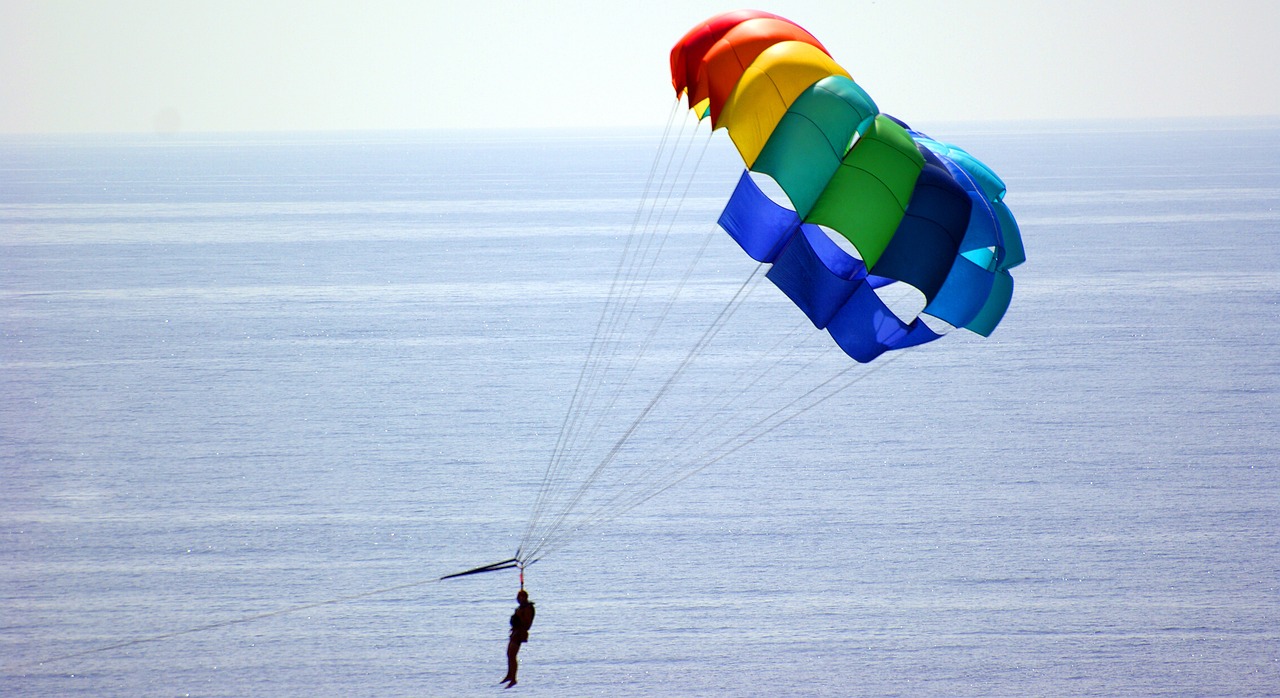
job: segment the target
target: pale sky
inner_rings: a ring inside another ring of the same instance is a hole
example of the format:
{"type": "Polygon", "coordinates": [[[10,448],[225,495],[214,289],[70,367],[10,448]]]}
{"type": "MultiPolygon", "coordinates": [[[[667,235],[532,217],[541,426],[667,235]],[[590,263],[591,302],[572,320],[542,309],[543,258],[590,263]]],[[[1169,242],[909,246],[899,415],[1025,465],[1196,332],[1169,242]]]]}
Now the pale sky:
{"type": "Polygon", "coordinates": [[[0,0],[0,133],[295,130],[662,125],[674,99],[668,72],[668,49],[695,23],[723,11],[749,6],[783,15],[814,33],[885,111],[915,124],[933,121],[1280,115],[1280,3],[1269,0],[1083,0],[1078,2],[1021,0],[781,0],[757,3],[691,0],[475,0],[465,1],[317,0],[0,0]]]}

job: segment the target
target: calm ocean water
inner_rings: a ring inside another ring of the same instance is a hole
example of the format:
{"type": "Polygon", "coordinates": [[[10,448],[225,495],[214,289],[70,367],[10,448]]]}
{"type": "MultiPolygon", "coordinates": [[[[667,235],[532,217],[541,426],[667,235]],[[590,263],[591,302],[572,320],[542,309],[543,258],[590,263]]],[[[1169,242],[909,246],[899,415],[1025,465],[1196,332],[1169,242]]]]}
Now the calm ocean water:
{"type": "MultiPolygon", "coordinates": [[[[657,134],[544,132],[143,137],[0,138],[0,696],[461,696],[496,694],[517,580],[513,571],[435,583],[427,579],[510,556],[523,532],[654,153],[657,134]]],[[[1098,124],[927,128],[981,157],[1005,178],[1029,251],[1008,317],[989,341],[959,334],[900,356],[828,402],[529,567],[528,588],[539,610],[515,692],[531,695],[931,696],[1280,695],[1280,137],[1278,123],[1098,124]]],[[[672,249],[691,250],[713,223],[739,169],[727,140],[717,136],[681,208],[672,249]]],[[[693,281],[706,299],[730,293],[753,266],[724,237],[693,281]]],[[[662,335],[692,337],[705,317],[691,301],[662,335]]],[[[675,410],[700,410],[701,389],[673,394],[675,410]]],[[[660,382],[670,365],[642,365],[637,382],[660,382]]],[[[775,332],[769,313],[747,331],[775,332]]]]}

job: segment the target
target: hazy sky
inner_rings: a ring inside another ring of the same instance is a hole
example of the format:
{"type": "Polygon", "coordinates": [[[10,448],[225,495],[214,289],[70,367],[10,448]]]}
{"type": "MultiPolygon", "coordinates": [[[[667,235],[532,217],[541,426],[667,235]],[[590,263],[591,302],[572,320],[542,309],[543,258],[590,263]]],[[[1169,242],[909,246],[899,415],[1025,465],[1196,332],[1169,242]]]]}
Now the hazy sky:
{"type": "Polygon", "coordinates": [[[743,6],[770,10],[813,32],[884,110],[914,123],[940,120],[1280,115],[1280,2],[1265,0],[1184,1],[880,0],[775,1],[741,5],[733,1],[671,0],[359,1],[0,0],[0,132],[388,129],[662,124],[673,100],[666,59],[671,45],[694,24],[714,14],[743,6]]]}

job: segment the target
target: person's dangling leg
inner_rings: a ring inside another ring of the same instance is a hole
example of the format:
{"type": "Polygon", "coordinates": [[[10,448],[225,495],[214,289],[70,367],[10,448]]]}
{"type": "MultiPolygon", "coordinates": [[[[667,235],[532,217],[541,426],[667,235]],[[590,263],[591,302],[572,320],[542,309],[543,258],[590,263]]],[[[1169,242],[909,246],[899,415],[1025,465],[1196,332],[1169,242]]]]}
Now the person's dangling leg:
{"type": "Polygon", "coordinates": [[[516,684],[516,678],[518,667],[517,655],[521,644],[513,638],[509,643],[507,649],[508,671],[501,683],[509,683],[508,687],[516,684]]]}

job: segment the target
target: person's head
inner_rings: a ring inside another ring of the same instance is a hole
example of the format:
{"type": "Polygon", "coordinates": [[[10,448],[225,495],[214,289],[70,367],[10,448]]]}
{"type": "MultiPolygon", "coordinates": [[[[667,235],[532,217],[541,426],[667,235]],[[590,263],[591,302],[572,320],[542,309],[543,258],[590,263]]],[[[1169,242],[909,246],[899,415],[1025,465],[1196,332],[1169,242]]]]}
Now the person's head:
{"type": "Polygon", "coordinates": [[[528,595],[525,590],[521,589],[518,593],[516,599],[520,603],[526,603],[528,599],[528,595]]]}

